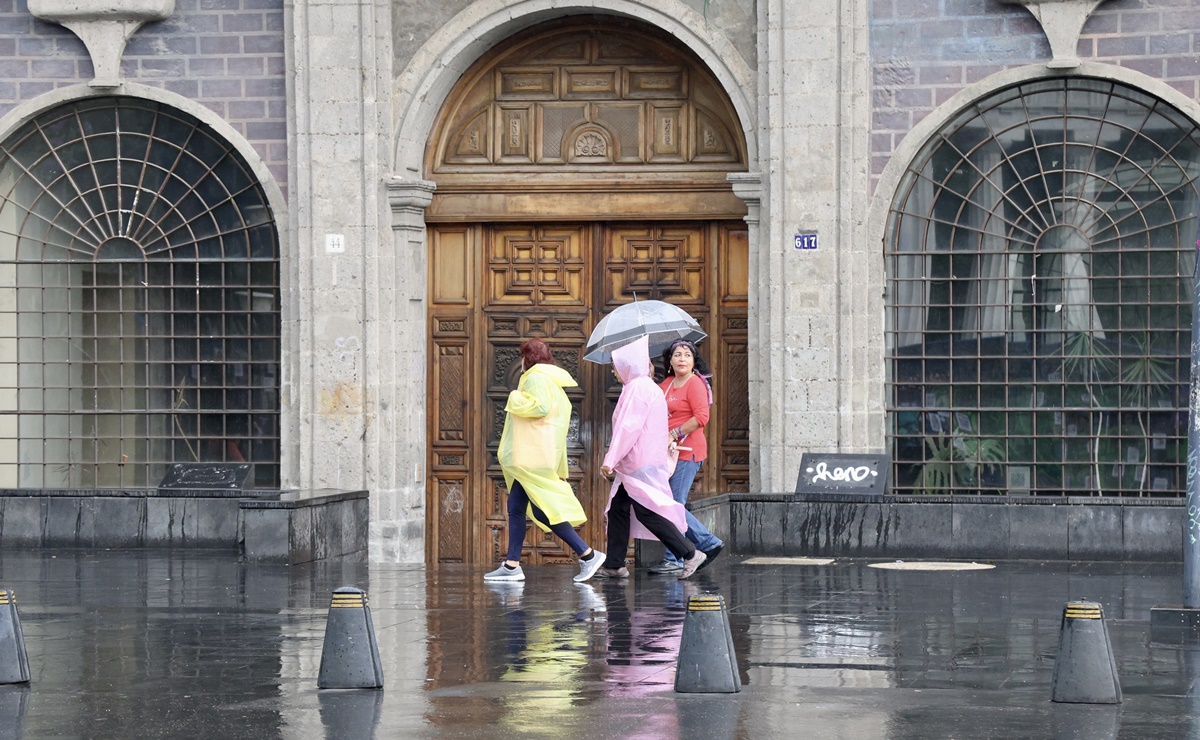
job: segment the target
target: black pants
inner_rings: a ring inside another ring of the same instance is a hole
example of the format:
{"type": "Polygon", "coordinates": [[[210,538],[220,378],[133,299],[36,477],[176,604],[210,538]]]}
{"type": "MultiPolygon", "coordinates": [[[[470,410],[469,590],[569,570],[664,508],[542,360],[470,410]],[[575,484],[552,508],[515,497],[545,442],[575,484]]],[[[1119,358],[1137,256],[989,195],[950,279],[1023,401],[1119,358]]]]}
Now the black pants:
{"type": "Polygon", "coordinates": [[[689,559],[695,554],[695,547],[678,529],[671,521],[647,508],[630,497],[622,484],[614,495],[608,511],[607,550],[604,567],[616,569],[623,566],[630,536],[631,519],[630,514],[631,506],[641,524],[642,524],[670,550],[680,559],[689,559]]]}

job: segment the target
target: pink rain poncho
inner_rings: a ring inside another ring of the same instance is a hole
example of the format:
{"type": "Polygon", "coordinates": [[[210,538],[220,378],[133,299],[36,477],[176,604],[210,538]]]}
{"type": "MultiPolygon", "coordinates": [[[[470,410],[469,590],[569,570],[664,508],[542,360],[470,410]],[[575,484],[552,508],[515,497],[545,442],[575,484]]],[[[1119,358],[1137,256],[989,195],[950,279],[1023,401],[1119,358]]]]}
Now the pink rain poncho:
{"type": "MultiPolygon", "coordinates": [[[[669,485],[671,466],[668,454],[669,443],[666,400],[662,391],[652,380],[647,338],[643,338],[611,352],[614,366],[624,385],[612,418],[612,437],[603,465],[614,470],[615,475],[606,512],[619,486],[623,485],[633,500],[672,522],[681,533],[687,530],[685,507],[673,499],[669,485]]],[[[657,539],[636,519],[636,508],[631,515],[631,536],[640,539],[657,539]]]]}

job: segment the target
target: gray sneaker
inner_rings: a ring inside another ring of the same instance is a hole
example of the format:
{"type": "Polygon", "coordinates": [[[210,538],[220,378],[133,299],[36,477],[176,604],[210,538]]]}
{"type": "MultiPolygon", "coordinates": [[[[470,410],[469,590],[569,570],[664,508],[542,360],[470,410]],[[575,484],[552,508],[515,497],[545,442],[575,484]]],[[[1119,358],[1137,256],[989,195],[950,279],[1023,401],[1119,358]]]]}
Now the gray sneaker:
{"type": "Polygon", "coordinates": [[[594,575],[597,578],[610,578],[619,579],[628,578],[630,574],[628,570],[624,565],[616,569],[602,567],[598,569],[594,575]]]}
{"type": "Polygon", "coordinates": [[[593,550],[593,557],[589,560],[579,560],[580,573],[573,577],[575,583],[582,583],[592,578],[602,566],[605,560],[606,555],[602,552],[593,550]]]}
{"type": "Polygon", "coordinates": [[[649,573],[658,575],[676,573],[682,570],[683,566],[679,563],[667,560],[665,560],[649,568],[649,573]]]}
{"type": "Polygon", "coordinates": [[[707,558],[704,552],[697,549],[692,557],[684,561],[683,567],[678,576],[679,579],[686,579],[695,573],[701,566],[707,558]]]}
{"type": "Polygon", "coordinates": [[[483,577],[485,581],[524,581],[525,577],[519,564],[516,568],[508,568],[503,562],[497,569],[487,573],[483,577]]]}

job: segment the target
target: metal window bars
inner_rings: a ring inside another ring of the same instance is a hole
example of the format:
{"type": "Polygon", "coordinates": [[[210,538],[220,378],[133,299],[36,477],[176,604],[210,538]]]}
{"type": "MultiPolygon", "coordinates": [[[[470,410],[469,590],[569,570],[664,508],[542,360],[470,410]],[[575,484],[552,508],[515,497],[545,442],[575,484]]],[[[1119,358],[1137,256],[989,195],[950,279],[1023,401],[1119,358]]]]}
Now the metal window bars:
{"type": "Polygon", "coordinates": [[[1200,132],[1194,122],[1156,98],[1111,82],[1082,77],[1024,83],[980,100],[942,128],[911,163],[890,212],[886,245],[887,284],[888,436],[892,452],[894,490],[899,493],[1180,496],[1185,489],[1187,396],[1190,373],[1190,292],[1200,159],[1200,132]]]}
{"type": "Polygon", "coordinates": [[[194,461],[248,462],[254,464],[254,486],[279,486],[279,375],[280,349],[278,238],[266,196],[253,173],[233,147],[195,117],[158,103],[124,96],[81,100],[47,111],[25,124],[0,145],[0,488],[144,487],[157,485],[170,463],[194,461]]]}

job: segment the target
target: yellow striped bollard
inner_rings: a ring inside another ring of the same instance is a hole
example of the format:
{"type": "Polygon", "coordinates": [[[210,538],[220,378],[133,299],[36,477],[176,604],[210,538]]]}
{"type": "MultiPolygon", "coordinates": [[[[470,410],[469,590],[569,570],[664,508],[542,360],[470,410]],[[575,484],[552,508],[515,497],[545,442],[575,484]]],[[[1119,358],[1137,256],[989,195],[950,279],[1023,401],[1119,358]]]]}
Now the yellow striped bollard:
{"type": "Polygon", "coordinates": [[[328,614],[318,679],[318,689],[383,688],[383,672],[366,593],[354,587],[341,587],[334,591],[328,614]]]}
{"type": "Polygon", "coordinates": [[[741,684],[728,617],[723,597],[715,594],[691,596],[685,616],[675,679],[675,691],[681,693],[733,693],[741,691],[741,684]]]}
{"type": "Polygon", "coordinates": [[[31,679],[28,661],[14,593],[10,590],[0,590],[0,684],[8,684],[29,683],[31,679]]]}
{"type": "Polygon", "coordinates": [[[1101,605],[1090,601],[1068,602],[1063,613],[1053,679],[1052,701],[1066,703],[1113,704],[1122,703],[1122,694],[1115,661],[1101,605]]]}

